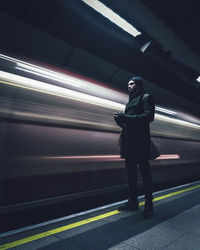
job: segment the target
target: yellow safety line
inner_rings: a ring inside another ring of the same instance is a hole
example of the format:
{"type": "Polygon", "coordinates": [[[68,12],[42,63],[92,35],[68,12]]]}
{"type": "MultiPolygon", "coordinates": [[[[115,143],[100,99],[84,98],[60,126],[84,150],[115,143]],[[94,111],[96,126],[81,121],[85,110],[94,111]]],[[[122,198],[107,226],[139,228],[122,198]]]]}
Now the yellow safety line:
{"type": "MultiPolygon", "coordinates": [[[[0,246],[0,249],[8,249],[14,247],[30,242],[52,235],[68,230],[74,228],[93,222],[104,218],[109,217],[116,214],[120,213],[122,213],[117,210],[116,210],[97,216],[87,219],[77,222],[64,226],[51,230],[38,234],[31,236],[6,244],[0,246]]],[[[192,187],[174,192],[169,194],[154,198],[153,200],[154,202],[157,201],[176,195],[195,189],[200,188],[200,185],[197,185],[192,187]]],[[[140,201],[139,206],[140,206],[144,205],[145,201],[141,202],[140,201]]]]}
{"type": "Polygon", "coordinates": [[[158,197],[154,198],[153,201],[158,201],[169,197],[183,193],[194,189],[200,188],[200,185],[196,185],[196,186],[181,190],[168,194],[158,197]]]}

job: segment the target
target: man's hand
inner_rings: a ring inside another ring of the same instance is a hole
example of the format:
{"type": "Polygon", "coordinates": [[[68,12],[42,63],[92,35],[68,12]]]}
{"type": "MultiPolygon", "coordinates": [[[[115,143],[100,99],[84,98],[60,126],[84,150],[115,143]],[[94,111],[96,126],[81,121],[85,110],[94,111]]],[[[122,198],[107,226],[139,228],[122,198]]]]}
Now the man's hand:
{"type": "Polygon", "coordinates": [[[114,119],[120,121],[121,123],[124,117],[124,113],[122,112],[115,112],[113,115],[114,119]]]}
{"type": "Polygon", "coordinates": [[[120,112],[116,112],[113,114],[113,118],[116,119],[118,117],[118,113],[120,112]]]}
{"type": "Polygon", "coordinates": [[[123,127],[123,123],[124,113],[122,112],[115,112],[113,115],[113,117],[115,121],[118,126],[123,127]]]}

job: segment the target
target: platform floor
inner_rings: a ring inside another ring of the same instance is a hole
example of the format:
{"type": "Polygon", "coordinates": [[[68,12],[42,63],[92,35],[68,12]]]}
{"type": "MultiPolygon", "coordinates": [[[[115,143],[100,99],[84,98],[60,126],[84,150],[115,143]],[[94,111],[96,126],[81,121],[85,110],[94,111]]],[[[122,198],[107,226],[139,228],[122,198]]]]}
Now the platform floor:
{"type": "Polygon", "coordinates": [[[0,235],[0,249],[26,249],[71,250],[100,250],[104,249],[117,250],[144,250],[148,249],[150,250],[165,249],[170,250],[174,249],[189,250],[200,249],[200,181],[155,193],[154,194],[154,217],[147,220],[143,219],[142,214],[144,202],[142,197],[140,197],[140,209],[136,212],[118,212],[117,208],[120,204],[111,204],[110,206],[89,211],[80,214],[69,216],[57,220],[51,221],[30,227],[8,232],[0,235]]]}

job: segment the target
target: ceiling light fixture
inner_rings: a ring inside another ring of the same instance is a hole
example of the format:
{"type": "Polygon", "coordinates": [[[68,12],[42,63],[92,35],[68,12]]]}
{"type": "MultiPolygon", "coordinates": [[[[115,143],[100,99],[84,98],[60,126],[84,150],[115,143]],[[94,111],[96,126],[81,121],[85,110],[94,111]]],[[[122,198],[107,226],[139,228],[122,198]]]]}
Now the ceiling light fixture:
{"type": "Polygon", "coordinates": [[[105,5],[99,1],[97,0],[81,0],[85,3],[98,12],[111,21],[134,37],[135,37],[141,34],[141,32],[140,32],[129,23],[105,5]]]}

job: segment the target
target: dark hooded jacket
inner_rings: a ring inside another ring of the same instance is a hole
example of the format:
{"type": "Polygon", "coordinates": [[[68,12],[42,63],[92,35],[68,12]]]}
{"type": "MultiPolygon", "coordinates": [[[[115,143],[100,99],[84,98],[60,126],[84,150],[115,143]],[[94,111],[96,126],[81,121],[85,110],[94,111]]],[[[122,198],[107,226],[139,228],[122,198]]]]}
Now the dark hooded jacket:
{"type": "Polygon", "coordinates": [[[139,77],[132,78],[136,84],[134,91],[129,95],[129,101],[126,105],[124,114],[121,114],[116,121],[118,125],[122,127],[120,143],[120,148],[121,158],[134,158],[138,160],[141,159],[146,160],[150,159],[150,130],[149,125],[154,119],[155,106],[153,98],[150,94],[144,94],[144,91],[142,81],[143,80],[139,77]]]}

